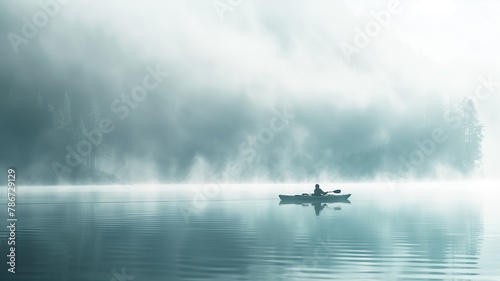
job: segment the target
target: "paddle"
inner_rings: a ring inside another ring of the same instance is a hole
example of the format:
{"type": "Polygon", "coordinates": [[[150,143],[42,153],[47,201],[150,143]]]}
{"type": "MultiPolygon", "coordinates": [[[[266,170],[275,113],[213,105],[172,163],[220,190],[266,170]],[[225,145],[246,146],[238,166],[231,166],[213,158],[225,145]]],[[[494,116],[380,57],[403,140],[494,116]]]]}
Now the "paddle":
{"type": "Polygon", "coordinates": [[[341,193],[341,190],[337,189],[338,190],[328,191],[326,192],[328,193],[334,193],[338,194],[341,193]]]}

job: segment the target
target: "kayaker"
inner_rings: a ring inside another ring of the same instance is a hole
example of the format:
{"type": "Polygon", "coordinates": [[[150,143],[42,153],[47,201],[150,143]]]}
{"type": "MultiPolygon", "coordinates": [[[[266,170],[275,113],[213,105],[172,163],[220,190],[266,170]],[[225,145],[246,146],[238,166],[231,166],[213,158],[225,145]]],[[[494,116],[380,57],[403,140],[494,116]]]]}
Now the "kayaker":
{"type": "Polygon", "coordinates": [[[320,196],[325,195],[328,193],[326,192],[325,192],[321,189],[319,184],[317,184],[315,185],[314,196],[320,196]]]}

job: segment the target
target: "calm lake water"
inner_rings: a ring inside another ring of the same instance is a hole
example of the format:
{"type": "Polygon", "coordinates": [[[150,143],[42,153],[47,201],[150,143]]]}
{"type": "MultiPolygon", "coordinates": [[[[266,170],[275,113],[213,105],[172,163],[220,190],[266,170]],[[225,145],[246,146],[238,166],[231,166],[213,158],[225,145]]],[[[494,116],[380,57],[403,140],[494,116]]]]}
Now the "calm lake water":
{"type": "MultiPolygon", "coordinates": [[[[342,193],[352,193],[351,203],[332,203],[321,205],[280,205],[277,194],[292,194],[312,191],[314,185],[227,185],[220,195],[212,186],[206,187],[202,185],[49,187],[19,187],[17,196],[16,275],[7,273],[7,231],[5,225],[0,229],[0,280],[97,280],[101,281],[208,280],[500,280],[500,194],[496,184],[444,183],[434,184],[402,185],[391,187],[380,184],[352,184],[322,185],[323,190],[342,189],[342,193]]],[[[2,226],[6,224],[6,191],[0,195],[2,226]]]]}

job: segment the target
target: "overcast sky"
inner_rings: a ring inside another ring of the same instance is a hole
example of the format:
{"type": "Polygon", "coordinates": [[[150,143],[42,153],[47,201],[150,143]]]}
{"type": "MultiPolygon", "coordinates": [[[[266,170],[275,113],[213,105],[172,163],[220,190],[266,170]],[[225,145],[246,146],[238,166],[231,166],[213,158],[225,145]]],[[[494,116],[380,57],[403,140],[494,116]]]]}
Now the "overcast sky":
{"type": "MultiPolygon", "coordinates": [[[[414,134],[425,112],[436,111],[447,101],[459,102],[465,97],[473,95],[484,79],[493,81],[489,97],[478,100],[479,118],[485,127],[483,149],[483,177],[494,178],[500,173],[499,150],[495,146],[500,140],[498,117],[500,85],[499,53],[500,5],[499,1],[263,1],[259,0],[227,1],[108,1],[104,2],[74,0],[48,7],[52,14],[44,25],[43,9],[37,1],[2,1],[0,12],[0,80],[2,85],[0,107],[0,165],[5,168],[12,166],[22,169],[33,183],[54,177],[53,162],[65,163],[66,145],[75,146],[77,141],[62,144],[49,120],[48,104],[63,109],[65,93],[70,97],[73,124],[81,116],[88,116],[91,100],[95,98],[103,117],[108,118],[116,129],[103,135],[107,156],[99,157],[95,167],[126,182],[158,181],[167,182],[185,181],[200,182],[221,171],[231,171],[231,181],[323,181],[376,179],[380,173],[396,173],[397,163],[388,163],[415,151],[415,140],[425,137],[414,134]],[[128,94],[156,70],[158,84],[125,115],[121,96],[128,94]],[[356,44],[360,31],[369,28],[374,32],[363,45],[356,44]],[[362,158],[347,165],[341,160],[357,154],[362,158]],[[386,21],[381,24],[373,20],[378,14],[386,21]],[[35,31],[25,26],[40,23],[35,31]]],[[[436,155],[430,155],[423,165],[436,172],[427,174],[437,177],[455,175],[436,155]]]]}

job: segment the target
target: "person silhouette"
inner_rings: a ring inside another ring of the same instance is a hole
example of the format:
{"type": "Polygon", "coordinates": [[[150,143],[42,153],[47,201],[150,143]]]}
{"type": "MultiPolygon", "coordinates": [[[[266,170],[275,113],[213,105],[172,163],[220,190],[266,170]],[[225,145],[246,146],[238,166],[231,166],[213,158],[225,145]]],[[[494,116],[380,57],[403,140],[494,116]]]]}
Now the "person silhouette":
{"type": "Polygon", "coordinates": [[[321,189],[319,184],[316,184],[315,187],[314,194],[312,195],[317,196],[322,196],[327,194],[327,192],[325,192],[321,189]]]}

